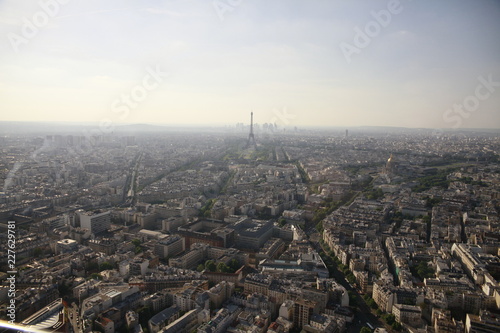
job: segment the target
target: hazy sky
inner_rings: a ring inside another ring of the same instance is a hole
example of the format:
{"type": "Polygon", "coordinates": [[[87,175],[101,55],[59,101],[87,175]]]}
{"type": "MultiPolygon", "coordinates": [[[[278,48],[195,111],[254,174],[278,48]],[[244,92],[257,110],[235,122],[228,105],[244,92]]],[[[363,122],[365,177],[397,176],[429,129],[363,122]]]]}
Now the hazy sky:
{"type": "Polygon", "coordinates": [[[500,127],[500,0],[403,0],[399,1],[263,0],[134,1],[130,0],[0,0],[0,120],[77,121],[113,123],[224,124],[247,123],[252,109],[257,123],[275,122],[279,126],[386,126],[459,128],[470,127],[500,127]]]}

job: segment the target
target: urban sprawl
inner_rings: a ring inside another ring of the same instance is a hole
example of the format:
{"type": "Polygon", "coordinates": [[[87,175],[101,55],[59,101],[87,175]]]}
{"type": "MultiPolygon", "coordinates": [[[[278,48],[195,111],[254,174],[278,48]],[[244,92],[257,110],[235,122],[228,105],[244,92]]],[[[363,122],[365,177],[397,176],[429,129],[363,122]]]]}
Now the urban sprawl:
{"type": "Polygon", "coordinates": [[[249,127],[241,124],[216,131],[125,131],[105,134],[51,133],[11,134],[0,137],[0,245],[0,314],[3,320],[31,330],[66,332],[232,333],[339,332],[500,332],[500,135],[494,132],[410,130],[378,131],[368,128],[321,131],[294,129],[286,131],[272,124],[256,125],[248,138],[249,127]]]}

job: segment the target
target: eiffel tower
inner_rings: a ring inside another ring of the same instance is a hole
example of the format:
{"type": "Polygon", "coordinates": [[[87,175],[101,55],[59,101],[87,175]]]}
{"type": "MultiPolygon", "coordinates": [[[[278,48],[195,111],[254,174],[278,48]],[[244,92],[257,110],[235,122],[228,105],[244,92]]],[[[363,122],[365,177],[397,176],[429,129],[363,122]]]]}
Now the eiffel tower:
{"type": "Polygon", "coordinates": [[[251,112],[251,120],[250,131],[246,147],[247,148],[251,147],[249,146],[252,145],[255,147],[256,150],[257,147],[253,131],[253,112],[251,112]]]}

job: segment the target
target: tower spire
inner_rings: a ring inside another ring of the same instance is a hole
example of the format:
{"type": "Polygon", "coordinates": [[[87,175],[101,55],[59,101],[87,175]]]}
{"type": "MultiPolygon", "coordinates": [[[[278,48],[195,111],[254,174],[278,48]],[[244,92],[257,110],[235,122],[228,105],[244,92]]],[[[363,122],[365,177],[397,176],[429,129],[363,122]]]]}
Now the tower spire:
{"type": "Polygon", "coordinates": [[[246,148],[250,147],[251,143],[256,149],[257,147],[253,131],[253,110],[251,113],[251,118],[250,131],[247,143],[246,148]]]}

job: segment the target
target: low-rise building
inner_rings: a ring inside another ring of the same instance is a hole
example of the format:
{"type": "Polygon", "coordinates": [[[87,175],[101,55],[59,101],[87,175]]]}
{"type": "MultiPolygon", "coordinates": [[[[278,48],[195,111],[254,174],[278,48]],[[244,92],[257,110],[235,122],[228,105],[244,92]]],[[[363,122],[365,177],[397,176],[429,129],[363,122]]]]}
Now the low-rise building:
{"type": "Polygon", "coordinates": [[[149,331],[155,333],[161,331],[165,327],[169,325],[178,319],[179,319],[180,309],[174,305],[163,310],[159,312],[155,315],[148,321],[148,325],[149,331]]]}
{"type": "Polygon", "coordinates": [[[421,317],[422,311],[419,306],[414,306],[402,304],[394,304],[392,310],[393,315],[394,314],[395,318],[398,322],[407,324],[413,327],[419,327],[422,322],[421,317]]]}
{"type": "Polygon", "coordinates": [[[163,239],[159,241],[155,246],[154,251],[156,255],[163,259],[170,258],[176,256],[181,253],[185,250],[185,245],[184,238],[179,236],[174,235],[163,239]]]}

